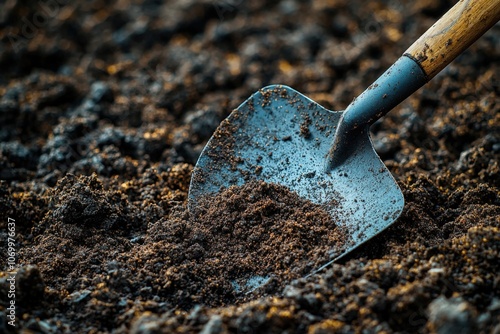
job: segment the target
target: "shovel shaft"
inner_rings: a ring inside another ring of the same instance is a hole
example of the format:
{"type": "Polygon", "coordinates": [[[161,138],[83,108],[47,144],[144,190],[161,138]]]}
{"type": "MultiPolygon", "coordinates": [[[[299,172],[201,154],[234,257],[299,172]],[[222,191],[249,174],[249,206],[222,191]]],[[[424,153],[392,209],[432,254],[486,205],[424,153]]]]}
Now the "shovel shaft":
{"type": "Polygon", "coordinates": [[[438,21],[432,26],[416,41],[412,44],[404,54],[415,60],[422,68],[430,80],[454,59],[495,24],[500,18],[500,0],[461,0],[453,7],[438,21]]]}
{"type": "Polygon", "coordinates": [[[340,165],[355,152],[350,145],[358,134],[369,131],[369,126],[412,94],[432,78],[490,28],[500,19],[500,0],[461,0],[419,38],[376,82],[371,85],[347,107],[343,114],[336,131],[334,140],[326,161],[326,167],[327,173],[340,165]]]}

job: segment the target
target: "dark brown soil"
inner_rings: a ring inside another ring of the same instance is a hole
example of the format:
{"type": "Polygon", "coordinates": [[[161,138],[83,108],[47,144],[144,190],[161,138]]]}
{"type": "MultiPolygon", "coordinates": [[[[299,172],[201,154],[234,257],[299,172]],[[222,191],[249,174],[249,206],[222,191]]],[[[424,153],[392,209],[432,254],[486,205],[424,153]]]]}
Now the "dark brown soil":
{"type": "MultiPolygon", "coordinates": [[[[498,24],[433,80],[371,127],[374,146],[401,186],[406,202],[404,212],[394,225],[338,263],[308,278],[299,278],[328,257],[326,250],[340,241],[342,234],[320,208],[302,201],[279,186],[255,184],[239,189],[234,187],[203,203],[197,218],[189,214],[186,201],[193,167],[204,145],[227,114],[262,86],[279,83],[289,85],[330,109],[341,110],[385,71],[407,47],[455,3],[451,0],[406,2],[394,1],[173,1],[11,1],[0,1],[0,247],[0,332],[36,333],[358,333],[499,333],[500,327],[500,109],[498,71],[500,36],[498,24]],[[15,220],[16,269],[16,329],[8,324],[9,263],[7,255],[9,219],[15,220]],[[272,278],[263,287],[252,292],[245,284],[253,275],[272,278]]],[[[304,120],[302,135],[308,137],[308,126],[318,120],[304,120]]]]}
{"type": "MultiPolygon", "coordinates": [[[[341,228],[336,227],[335,217],[331,217],[322,207],[300,198],[283,186],[253,181],[239,187],[231,187],[218,194],[215,198],[207,197],[198,202],[197,214],[191,225],[193,229],[188,238],[188,257],[201,258],[201,265],[190,263],[184,263],[179,271],[184,272],[190,271],[193,275],[202,278],[206,277],[206,270],[212,275],[213,284],[219,287],[225,285],[219,279],[227,281],[232,279],[237,285],[242,278],[240,290],[247,280],[256,275],[270,280],[264,288],[275,292],[280,290],[293,279],[301,278],[331,259],[328,254],[338,254],[345,244],[345,237],[341,228]]],[[[217,297],[212,294],[206,298],[210,304],[217,301],[217,297]]]]}
{"type": "MultiPolygon", "coordinates": [[[[305,276],[312,270],[328,260],[329,251],[342,248],[343,235],[329,215],[318,206],[303,200],[282,186],[253,182],[240,187],[231,187],[213,198],[207,198],[200,201],[197,216],[189,219],[174,215],[174,220],[162,221],[150,231],[150,239],[159,247],[164,248],[158,260],[162,261],[159,277],[163,280],[161,294],[170,305],[187,310],[197,304],[216,306],[234,304],[268,294],[278,294],[290,280],[305,276]],[[260,288],[252,287],[250,283],[259,279],[267,282],[260,288]]],[[[143,254],[150,252],[149,240],[146,240],[147,247],[121,259],[124,263],[135,264],[133,270],[138,270],[144,261],[143,254]]]]}

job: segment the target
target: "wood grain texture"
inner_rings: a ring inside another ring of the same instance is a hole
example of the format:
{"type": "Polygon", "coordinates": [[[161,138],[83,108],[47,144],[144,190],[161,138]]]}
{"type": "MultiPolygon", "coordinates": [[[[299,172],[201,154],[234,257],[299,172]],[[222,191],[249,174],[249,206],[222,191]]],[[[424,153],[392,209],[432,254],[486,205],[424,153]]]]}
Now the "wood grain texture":
{"type": "Polygon", "coordinates": [[[447,65],[496,23],[500,18],[500,0],[461,0],[453,7],[439,20],[422,35],[419,39],[410,46],[404,54],[412,58],[419,63],[427,75],[429,80],[442,70],[447,65]]]}

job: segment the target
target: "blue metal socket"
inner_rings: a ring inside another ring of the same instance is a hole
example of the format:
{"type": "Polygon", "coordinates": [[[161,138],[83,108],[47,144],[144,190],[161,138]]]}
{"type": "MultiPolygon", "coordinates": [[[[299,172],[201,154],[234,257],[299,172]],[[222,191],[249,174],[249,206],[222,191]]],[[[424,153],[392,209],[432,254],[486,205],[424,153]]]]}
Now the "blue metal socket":
{"type": "Polygon", "coordinates": [[[381,76],[360,95],[352,101],[343,114],[336,131],[332,146],[327,156],[326,171],[328,172],[343,163],[353,152],[352,148],[353,136],[356,136],[363,132],[368,131],[370,125],[387,113],[426,83],[428,81],[428,77],[418,63],[408,56],[403,55],[381,76]]]}

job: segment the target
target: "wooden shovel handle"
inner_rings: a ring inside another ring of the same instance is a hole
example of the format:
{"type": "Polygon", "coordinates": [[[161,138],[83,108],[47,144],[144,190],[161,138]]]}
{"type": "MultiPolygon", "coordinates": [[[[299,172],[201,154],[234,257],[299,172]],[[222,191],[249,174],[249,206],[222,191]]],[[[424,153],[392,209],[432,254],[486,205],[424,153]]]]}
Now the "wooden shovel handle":
{"type": "Polygon", "coordinates": [[[404,54],[417,62],[423,69],[429,80],[438,73],[496,23],[500,18],[500,0],[461,0],[430,28],[415,42],[410,46],[404,54]]]}

